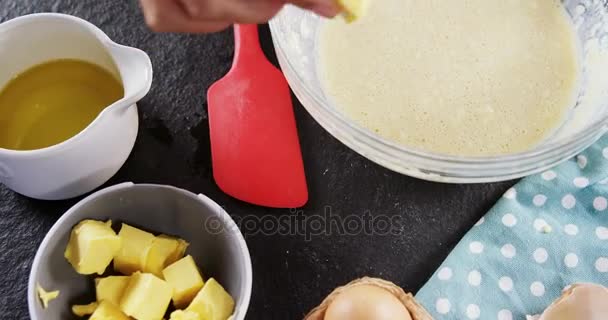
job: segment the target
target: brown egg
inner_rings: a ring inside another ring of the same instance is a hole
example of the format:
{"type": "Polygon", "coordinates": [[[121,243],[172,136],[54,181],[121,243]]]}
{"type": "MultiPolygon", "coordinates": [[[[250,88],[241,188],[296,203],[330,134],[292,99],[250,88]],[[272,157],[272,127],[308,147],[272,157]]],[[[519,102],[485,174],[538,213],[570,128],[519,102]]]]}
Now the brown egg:
{"type": "Polygon", "coordinates": [[[410,314],[402,302],[390,292],[377,286],[369,285],[359,285],[347,289],[340,293],[329,305],[325,313],[324,320],[412,320],[410,314]]]}
{"type": "Polygon", "coordinates": [[[401,288],[392,282],[377,278],[364,277],[351,282],[334,290],[316,307],[305,316],[304,320],[383,320],[387,319],[392,320],[433,320],[432,316],[419,304],[411,293],[407,293],[401,288]]]}
{"type": "Polygon", "coordinates": [[[539,320],[567,320],[571,319],[582,320],[603,320],[608,319],[608,289],[599,285],[591,284],[576,284],[564,291],[563,296],[556,301],[540,316],[539,320]]]}

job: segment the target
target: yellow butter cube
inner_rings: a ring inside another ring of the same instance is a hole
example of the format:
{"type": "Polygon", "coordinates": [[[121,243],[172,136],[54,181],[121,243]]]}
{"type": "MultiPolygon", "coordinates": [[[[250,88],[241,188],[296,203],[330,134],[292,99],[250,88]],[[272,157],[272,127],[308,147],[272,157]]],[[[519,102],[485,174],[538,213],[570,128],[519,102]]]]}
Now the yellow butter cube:
{"type": "Polygon", "coordinates": [[[103,301],[107,301],[117,306],[120,305],[120,301],[127,286],[128,286],[130,278],[129,276],[111,276],[104,278],[99,278],[95,279],[96,298],[98,302],[103,301]]]}
{"type": "MultiPolygon", "coordinates": [[[[169,258],[165,267],[179,260],[185,256],[185,253],[187,249],[190,244],[186,241],[182,239],[177,239],[178,243],[178,247],[177,248],[169,258]]],[[[158,237],[168,237],[163,235],[162,235],[158,237]]]]}
{"type": "Polygon", "coordinates": [[[99,304],[97,302],[93,302],[87,305],[73,305],[71,309],[73,314],[79,317],[82,317],[93,314],[97,308],[99,304]]]}
{"type": "Polygon", "coordinates": [[[111,303],[106,301],[102,301],[94,312],[88,320],[130,320],[128,316],[127,316],[116,306],[111,303]]]}
{"type": "Polygon", "coordinates": [[[161,235],[156,237],[148,249],[143,270],[143,272],[154,274],[159,277],[162,277],[162,270],[169,265],[182,258],[188,245],[188,244],[185,240],[173,238],[165,235],[161,235]]]}
{"type": "Polygon", "coordinates": [[[175,307],[179,309],[184,308],[190,303],[199,291],[203,288],[204,282],[199,270],[195,262],[192,257],[189,255],[167,267],[162,271],[164,278],[173,288],[173,303],[175,307]]]}
{"type": "Polygon", "coordinates": [[[159,320],[163,318],[168,308],[172,295],[172,287],[165,281],[151,274],[136,272],[132,276],[121,300],[120,309],[126,314],[138,320],[159,320]]]}
{"type": "Polygon", "coordinates": [[[121,248],[121,240],[111,228],[111,220],[106,223],[100,221],[88,220],[84,220],[75,226],[72,230],[68,244],[64,254],[65,257],[79,274],[88,275],[96,273],[102,275],[116,254],[121,248]]]}
{"type": "Polygon", "coordinates": [[[343,8],[343,15],[346,21],[349,23],[353,22],[364,16],[368,9],[370,5],[371,0],[337,0],[339,5],[343,8]]]}
{"type": "Polygon", "coordinates": [[[170,320],[203,320],[196,312],[183,310],[177,310],[172,313],[171,312],[170,320]]]}
{"type": "Polygon", "coordinates": [[[134,272],[139,271],[143,271],[143,267],[145,262],[146,256],[148,249],[154,240],[154,235],[150,233],[128,225],[123,223],[120,231],[118,235],[120,238],[123,244],[120,250],[114,258],[114,270],[125,275],[130,275],[134,272]]]}
{"type": "Polygon", "coordinates": [[[211,278],[205,283],[203,288],[196,296],[186,310],[198,313],[201,318],[205,320],[226,320],[230,317],[234,310],[235,303],[233,299],[215,279],[211,278]]]}

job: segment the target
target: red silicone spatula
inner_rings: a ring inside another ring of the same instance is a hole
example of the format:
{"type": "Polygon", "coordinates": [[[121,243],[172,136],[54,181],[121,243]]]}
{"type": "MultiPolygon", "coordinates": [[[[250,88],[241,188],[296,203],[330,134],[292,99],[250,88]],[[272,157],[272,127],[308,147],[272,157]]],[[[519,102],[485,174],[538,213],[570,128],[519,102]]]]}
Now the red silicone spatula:
{"type": "Polygon", "coordinates": [[[214,178],[219,187],[226,193],[245,202],[268,207],[283,208],[296,208],[304,205],[309,198],[297,130],[289,88],[284,75],[267,60],[260,46],[257,25],[235,25],[235,55],[232,68],[227,75],[212,86],[208,93],[208,100],[212,157],[214,178]]]}

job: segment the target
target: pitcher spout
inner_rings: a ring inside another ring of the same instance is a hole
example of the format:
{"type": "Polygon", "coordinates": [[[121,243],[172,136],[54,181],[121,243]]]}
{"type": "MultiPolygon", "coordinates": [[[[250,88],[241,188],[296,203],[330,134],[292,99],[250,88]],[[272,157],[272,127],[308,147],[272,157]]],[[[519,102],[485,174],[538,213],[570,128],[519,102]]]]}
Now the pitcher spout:
{"type": "Polygon", "coordinates": [[[152,85],[153,73],[152,63],[148,55],[143,51],[138,49],[117,44],[113,42],[109,44],[108,49],[112,57],[119,72],[124,88],[124,98],[118,102],[115,106],[120,109],[128,108],[144,97],[149,91],[152,85]]]}

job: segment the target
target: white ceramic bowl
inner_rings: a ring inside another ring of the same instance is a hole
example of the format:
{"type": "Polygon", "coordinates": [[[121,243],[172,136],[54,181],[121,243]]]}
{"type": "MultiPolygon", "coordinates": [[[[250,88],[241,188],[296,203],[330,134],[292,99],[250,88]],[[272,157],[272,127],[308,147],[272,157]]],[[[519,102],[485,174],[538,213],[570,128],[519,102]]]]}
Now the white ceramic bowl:
{"type": "Polygon", "coordinates": [[[360,126],[338,111],[326,97],[317,70],[318,65],[317,58],[318,32],[323,20],[315,15],[292,6],[287,6],[270,24],[278,60],[294,92],[304,106],[317,122],[336,138],[360,154],[385,167],[404,174],[422,179],[441,182],[460,183],[492,182],[517,178],[542,171],[571,157],[588,147],[607,131],[608,117],[608,19],[606,1],[574,0],[564,0],[565,6],[573,18],[579,36],[583,45],[584,80],[582,93],[575,108],[557,133],[532,150],[516,154],[492,157],[458,157],[424,151],[393,143],[360,126]]]}
{"type": "Polygon", "coordinates": [[[55,223],[42,242],[35,257],[31,270],[28,287],[28,301],[30,317],[34,320],[61,320],[74,318],[70,310],[71,304],[86,304],[95,300],[93,278],[77,274],[64,257],[64,252],[68,242],[71,230],[79,222],[86,219],[104,220],[111,219],[116,227],[121,221],[157,234],[161,233],[180,237],[191,243],[186,253],[192,255],[206,277],[215,277],[235,299],[236,305],[234,320],[244,320],[250,300],[252,288],[252,268],[250,255],[245,240],[231,217],[215,202],[203,195],[196,195],[187,191],[168,186],[125,183],[101,190],[81,201],[69,210],[55,223]],[[37,282],[47,290],[60,290],[60,296],[51,302],[48,309],[43,309],[36,291],[37,282]]]}

